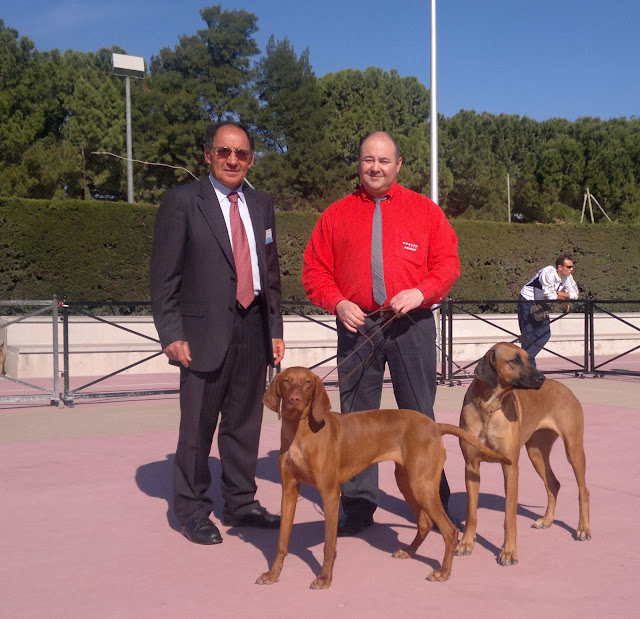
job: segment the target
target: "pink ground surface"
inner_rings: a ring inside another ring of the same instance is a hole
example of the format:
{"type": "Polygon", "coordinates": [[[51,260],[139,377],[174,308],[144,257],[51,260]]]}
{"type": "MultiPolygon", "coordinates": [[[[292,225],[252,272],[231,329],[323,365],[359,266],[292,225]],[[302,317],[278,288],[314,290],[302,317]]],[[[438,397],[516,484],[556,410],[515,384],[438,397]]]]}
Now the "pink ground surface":
{"type": "MultiPolygon", "coordinates": [[[[566,379],[584,405],[586,423],[587,483],[591,493],[591,542],[573,541],[578,512],[576,483],[560,444],[553,449],[552,466],[562,485],[553,528],[535,531],[530,524],[545,511],[544,487],[524,454],[521,463],[518,521],[519,565],[505,568],[495,563],[502,541],[504,504],[501,468],[485,463],[482,469],[478,538],[472,557],[455,557],[450,581],[432,584],[424,578],[441,561],[444,549],[440,535],[432,532],[412,560],[394,560],[390,553],[413,538],[414,528],[410,513],[395,486],[392,463],[381,464],[381,498],[374,525],[357,537],[339,539],[333,584],[328,591],[312,591],[308,587],[321,565],[324,532],[321,501],[315,489],[302,486],[289,551],[279,583],[267,587],[253,584],[274,557],[278,531],[221,528],[225,543],[207,548],[189,543],[178,533],[171,507],[171,468],[175,449],[178,405],[176,398],[77,403],[73,409],[0,405],[0,480],[2,533],[0,539],[0,617],[389,617],[394,615],[441,617],[635,617],[640,607],[640,559],[631,536],[640,510],[640,381],[636,379],[566,379]]],[[[279,426],[269,413],[263,426],[258,473],[258,498],[270,511],[279,512],[280,488],[277,461],[279,426]]],[[[445,437],[452,510],[463,521],[466,508],[463,460],[455,437],[445,437]]],[[[436,406],[437,420],[456,424],[465,387],[441,388],[436,406]]],[[[210,459],[214,482],[211,493],[216,503],[215,518],[221,517],[222,503],[218,492],[219,462],[215,447],[210,459]]]]}

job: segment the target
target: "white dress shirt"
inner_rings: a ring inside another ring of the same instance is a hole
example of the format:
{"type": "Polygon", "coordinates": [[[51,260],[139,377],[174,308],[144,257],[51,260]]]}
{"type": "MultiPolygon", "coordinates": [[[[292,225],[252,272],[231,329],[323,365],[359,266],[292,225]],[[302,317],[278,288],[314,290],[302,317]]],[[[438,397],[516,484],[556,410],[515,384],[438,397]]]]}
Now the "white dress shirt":
{"type": "MultiPolygon", "coordinates": [[[[238,207],[240,216],[245,227],[250,250],[254,291],[255,295],[259,294],[261,288],[255,237],[253,227],[248,209],[241,185],[239,189],[235,190],[238,194],[238,207]]],[[[233,250],[233,245],[230,220],[230,202],[227,196],[234,191],[221,184],[210,173],[209,177],[219,202],[226,225],[232,248],[233,250]]]]}

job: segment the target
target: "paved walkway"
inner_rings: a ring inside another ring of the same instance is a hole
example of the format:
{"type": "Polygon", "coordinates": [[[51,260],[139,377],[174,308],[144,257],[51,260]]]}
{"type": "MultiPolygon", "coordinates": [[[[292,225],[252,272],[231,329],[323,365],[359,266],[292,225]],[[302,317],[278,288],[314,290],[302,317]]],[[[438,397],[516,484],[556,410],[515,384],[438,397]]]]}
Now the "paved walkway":
{"type": "MultiPolygon", "coordinates": [[[[518,518],[519,565],[503,568],[495,562],[502,540],[504,504],[501,471],[497,465],[483,464],[479,517],[479,537],[472,557],[454,559],[452,577],[447,583],[430,583],[424,578],[441,561],[444,547],[440,535],[431,533],[412,561],[393,560],[391,552],[414,537],[411,515],[394,484],[392,463],[381,464],[381,500],[374,525],[358,537],[339,540],[333,587],[325,591],[308,590],[322,560],[323,524],[321,501],[315,489],[303,486],[296,514],[289,554],[279,583],[268,587],[253,584],[274,557],[278,531],[221,528],[225,543],[208,548],[188,543],[178,532],[171,506],[171,473],[178,419],[177,397],[78,402],[74,408],[0,404],[0,480],[2,533],[0,537],[0,617],[310,617],[535,617],[633,617],[640,607],[640,561],[634,541],[626,539],[635,529],[640,508],[640,413],[640,379],[612,378],[562,379],[581,399],[586,417],[587,484],[591,492],[592,541],[578,543],[572,539],[578,516],[576,483],[561,446],[556,446],[551,459],[561,486],[555,525],[546,531],[529,528],[544,511],[544,488],[525,455],[522,461],[518,518]]],[[[279,425],[274,413],[266,411],[258,467],[258,499],[271,511],[279,512],[280,488],[277,464],[279,425]]],[[[463,461],[455,437],[445,437],[453,513],[464,520],[466,505],[463,461]]],[[[456,424],[466,385],[440,388],[435,408],[438,420],[456,424]]],[[[209,458],[214,480],[220,476],[216,449],[209,458]]],[[[221,517],[221,499],[214,483],[215,518],[221,517]]],[[[385,388],[383,406],[394,406],[392,391],[385,388]]],[[[337,392],[331,391],[331,400],[337,406],[337,392]]]]}

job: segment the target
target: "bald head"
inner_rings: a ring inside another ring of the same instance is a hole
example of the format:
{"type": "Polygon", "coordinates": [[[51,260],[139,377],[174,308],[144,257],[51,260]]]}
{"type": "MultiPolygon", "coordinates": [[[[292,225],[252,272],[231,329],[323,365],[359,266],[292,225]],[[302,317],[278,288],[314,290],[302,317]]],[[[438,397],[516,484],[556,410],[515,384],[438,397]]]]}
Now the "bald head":
{"type": "Polygon", "coordinates": [[[369,135],[361,142],[358,159],[358,170],[362,185],[369,195],[375,198],[384,197],[395,183],[403,161],[399,155],[397,142],[391,135],[385,132],[379,131],[369,135]]]}

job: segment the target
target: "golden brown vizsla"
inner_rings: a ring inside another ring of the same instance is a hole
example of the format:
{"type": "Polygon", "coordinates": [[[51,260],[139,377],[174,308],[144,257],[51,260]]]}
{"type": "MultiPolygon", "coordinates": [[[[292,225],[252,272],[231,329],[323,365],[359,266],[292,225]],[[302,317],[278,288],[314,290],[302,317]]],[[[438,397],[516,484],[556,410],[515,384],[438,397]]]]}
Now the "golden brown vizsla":
{"type": "Polygon", "coordinates": [[[340,484],[377,462],[390,459],[396,463],[395,475],[398,486],[415,515],[418,525],[416,537],[406,550],[398,550],[392,555],[397,558],[408,558],[413,556],[435,522],[445,540],[445,552],[441,568],[433,571],[428,577],[430,581],[443,581],[449,578],[458,531],[446,515],[439,497],[438,487],[446,455],[441,434],[452,434],[470,442],[488,458],[503,462],[509,461],[491,450],[456,426],[436,423],[424,415],[412,410],[372,410],[343,415],[330,411],[330,401],[320,378],[306,368],[292,367],[277,375],[263,397],[264,404],[282,416],[282,427],[279,465],[282,481],[282,506],[280,531],[277,552],[270,570],[258,577],[257,584],[272,584],[278,580],[286,556],[294,517],[300,482],[315,486],[322,496],[325,516],[324,560],[321,573],[311,584],[312,590],[330,587],[336,553],[340,490],[340,484]]]}
{"type": "MultiPolygon", "coordinates": [[[[503,566],[517,564],[516,523],[518,492],[518,463],[521,447],[525,444],[530,459],[545,485],[548,501],[545,515],[534,523],[533,528],[549,528],[553,522],[557,496],[560,484],[551,469],[549,459],[552,446],[559,435],[563,438],[568,459],[574,470],[579,490],[579,522],[575,539],[583,541],[591,538],[589,519],[589,494],[585,482],[585,457],[583,445],[584,424],[582,407],[572,392],[563,383],[545,377],[530,364],[528,354],[518,346],[508,343],[498,343],[490,349],[476,367],[474,380],[466,392],[459,425],[470,432],[486,445],[507,456],[512,464],[503,464],[506,499],[505,510],[505,541],[497,561],[503,566]]],[[[460,442],[465,461],[465,477],[468,499],[467,515],[464,534],[456,549],[456,555],[469,555],[472,551],[476,534],[480,476],[479,471],[480,464],[485,458],[475,447],[460,442]]]]}

